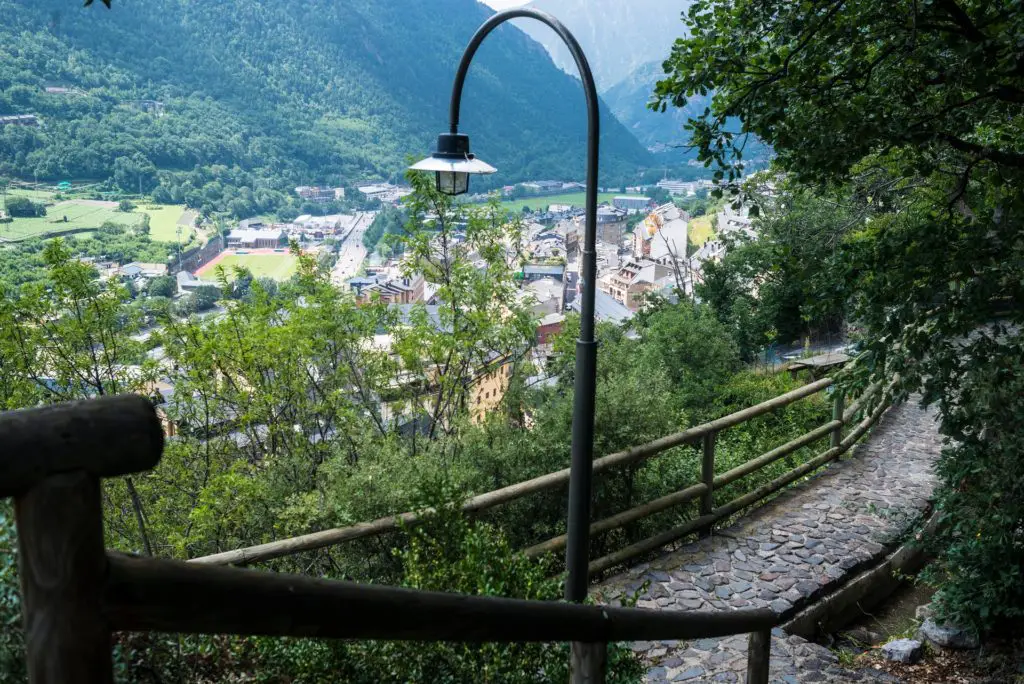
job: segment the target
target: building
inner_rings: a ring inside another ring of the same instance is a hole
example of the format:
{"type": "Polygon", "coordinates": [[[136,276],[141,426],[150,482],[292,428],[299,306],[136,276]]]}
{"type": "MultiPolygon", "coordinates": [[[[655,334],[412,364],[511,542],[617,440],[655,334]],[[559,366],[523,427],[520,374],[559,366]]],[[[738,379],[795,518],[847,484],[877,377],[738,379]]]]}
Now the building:
{"type": "Polygon", "coordinates": [[[401,186],[396,186],[389,183],[382,183],[380,184],[371,184],[358,187],[358,191],[368,200],[378,200],[384,203],[392,203],[397,202],[402,198],[412,193],[412,188],[401,186]]]}
{"type": "Polygon", "coordinates": [[[526,264],[523,269],[523,279],[526,283],[545,278],[552,278],[560,283],[564,281],[565,268],[565,264],[526,264]]]}
{"type": "Polygon", "coordinates": [[[129,278],[139,278],[150,279],[166,275],[168,274],[168,264],[139,262],[132,262],[121,267],[119,271],[119,275],[129,278]]]}
{"type": "Polygon", "coordinates": [[[681,211],[673,204],[669,203],[658,207],[643,221],[635,227],[633,237],[633,256],[637,259],[649,259],[662,264],[669,264],[673,261],[679,261],[687,259],[688,239],[688,225],[681,211]]]}
{"type": "Polygon", "coordinates": [[[649,197],[641,196],[617,196],[613,198],[612,204],[615,208],[624,210],[631,214],[638,213],[650,210],[652,206],[652,201],[649,197]]]}
{"type": "Polygon", "coordinates": [[[642,308],[647,294],[659,288],[658,281],[670,275],[671,271],[667,266],[644,259],[640,260],[634,259],[628,261],[617,271],[598,280],[598,289],[604,291],[629,310],[634,312],[642,308]]]}
{"type": "Polygon", "coordinates": [[[296,194],[304,200],[316,203],[326,203],[338,200],[344,199],[345,194],[344,188],[335,188],[315,186],[299,186],[295,188],[296,194]]]}
{"type": "Polygon", "coordinates": [[[624,209],[603,206],[598,208],[597,215],[597,240],[617,247],[622,243],[622,239],[628,226],[628,212],[624,209]]]}
{"type": "MultiPolygon", "coordinates": [[[[595,291],[595,320],[599,322],[608,322],[621,325],[633,318],[634,312],[630,310],[617,301],[606,292],[599,290],[595,291]]],[[[576,301],[571,304],[569,308],[574,311],[580,312],[580,302],[576,301]]]]}
{"type": "Polygon", "coordinates": [[[264,223],[254,222],[248,225],[260,227],[233,229],[227,237],[227,248],[232,249],[267,249],[280,248],[287,245],[287,233],[283,228],[263,227],[264,223]]]}
{"type": "Polygon", "coordinates": [[[154,100],[137,100],[131,102],[131,105],[138,110],[158,116],[158,117],[163,115],[165,106],[163,102],[154,100]]]}
{"type": "Polygon", "coordinates": [[[753,239],[757,237],[752,225],[753,221],[749,215],[749,208],[745,207],[741,207],[738,211],[733,209],[728,203],[717,216],[717,227],[718,235],[723,236],[741,234],[753,239]]]}
{"type": "Polygon", "coordinates": [[[354,278],[346,282],[355,295],[358,303],[365,304],[374,301],[380,301],[389,305],[407,305],[424,301],[425,279],[419,274],[413,277],[390,277],[385,274],[379,274],[364,277],[354,278]]]}
{"type": "Polygon", "coordinates": [[[565,318],[565,315],[561,313],[552,313],[541,318],[536,329],[536,344],[541,345],[550,344],[553,337],[562,332],[565,318]]]}
{"type": "Polygon", "coordinates": [[[664,189],[674,196],[694,196],[698,190],[705,189],[710,189],[714,185],[712,181],[708,180],[685,181],[668,179],[663,179],[656,184],[657,187],[664,189]]]}
{"type": "Polygon", "coordinates": [[[523,291],[531,299],[531,312],[540,318],[550,314],[562,313],[564,304],[564,287],[562,283],[551,278],[542,278],[529,282],[524,286],[523,291]]]}
{"type": "Polygon", "coordinates": [[[39,123],[37,116],[32,114],[24,114],[20,115],[14,115],[0,116],[0,126],[15,125],[34,127],[38,127],[39,123]]]}

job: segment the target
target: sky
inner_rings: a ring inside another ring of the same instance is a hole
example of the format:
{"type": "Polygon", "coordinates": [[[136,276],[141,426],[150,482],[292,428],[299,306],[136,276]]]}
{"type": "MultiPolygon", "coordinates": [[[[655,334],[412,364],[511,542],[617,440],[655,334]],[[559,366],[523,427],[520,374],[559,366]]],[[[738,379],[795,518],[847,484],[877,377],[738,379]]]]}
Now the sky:
{"type": "Polygon", "coordinates": [[[496,10],[502,10],[520,6],[526,4],[529,0],[482,0],[483,3],[488,5],[496,10]]]}

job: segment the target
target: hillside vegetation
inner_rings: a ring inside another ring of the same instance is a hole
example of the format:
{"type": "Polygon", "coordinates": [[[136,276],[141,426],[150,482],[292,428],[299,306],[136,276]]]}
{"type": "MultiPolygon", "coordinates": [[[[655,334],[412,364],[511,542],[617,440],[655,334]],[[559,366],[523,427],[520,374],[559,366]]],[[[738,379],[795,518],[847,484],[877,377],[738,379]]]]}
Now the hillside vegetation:
{"type": "MultiPolygon", "coordinates": [[[[0,127],[0,175],[47,180],[112,178],[123,190],[154,192],[160,201],[243,215],[259,214],[279,206],[289,189],[299,183],[346,183],[365,178],[395,178],[409,156],[429,151],[437,133],[445,127],[451,80],[465,43],[490,10],[472,0],[373,2],[369,0],[315,0],[299,3],[252,0],[195,3],[184,0],[116,0],[109,11],[99,3],[87,9],[65,0],[0,0],[0,114],[37,114],[42,125],[0,127]]],[[[481,49],[467,83],[463,125],[478,152],[502,170],[492,183],[506,183],[529,178],[583,178],[585,145],[583,100],[578,81],[558,70],[542,48],[513,27],[500,30],[481,49]]],[[[648,159],[646,151],[605,111],[603,170],[610,180],[633,175],[648,159]]]]}

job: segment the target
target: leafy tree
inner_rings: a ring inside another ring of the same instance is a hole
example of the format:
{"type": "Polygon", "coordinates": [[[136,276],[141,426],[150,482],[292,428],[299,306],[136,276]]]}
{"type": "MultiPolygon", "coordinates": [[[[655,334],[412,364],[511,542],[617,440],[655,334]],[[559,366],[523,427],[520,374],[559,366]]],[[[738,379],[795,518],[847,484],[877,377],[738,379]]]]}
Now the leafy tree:
{"type": "Polygon", "coordinates": [[[161,276],[150,280],[148,287],[148,293],[150,297],[164,297],[169,298],[174,296],[177,292],[177,280],[172,276],[161,276]]]}
{"type": "Polygon", "coordinates": [[[23,196],[8,197],[5,201],[6,212],[12,217],[34,217],[46,215],[46,209],[42,204],[36,203],[23,196]]]}
{"type": "Polygon", "coordinates": [[[118,211],[128,213],[134,210],[136,205],[128,199],[121,199],[118,204],[118,211]]]}
{"type": "Polygon", "coordinates": [[[1024,29],[1024,16],[1013,1],[958,0],[794,3],[778,0],[697,1],[689,10],[690,36],[677,41],[656,92],[658,107],[683,106],[692,94],[714,92],[711,108],[689,125],[702,160],[719,165],[717,176],[734,180],[741,170],[743,137],[724,130],[727,117],[741,117],[744,129],[774,146],[777,166],[832,199],[852,205],[851,231],[840,246],[841,277],[852,319],[866,331],[865,370],[881,377],[899,372],[901,392],[922,391],[926,401],[939,403],[943,431],[954,439],[939,461],[942,524],[937,535],[937,573],[944,587],[941,604],[951,616],[982,628],[1021,614],[1019,568],[1024,567],[1024,513],[1006,502],[1018,499],[1024,475],[1024,441],[1019,428],[1024,406],[1021,394],[1005,395],[1002,388],[1015,386],[1019,368],[1009,359],[1018,353],[1024,283],[1020,276],[1024,241],[1024,158],[1018,140],[1024,121],[1024,73],[1020,68],[1019,37],[1024,29]]]}
{"type": "Polygon", "coordinates": [[[749,361],[768,344],[791,342],[809,337],[814,338],[839,332],[844,319],[847,292],[843,279],[842,244],[853,223],[851,212],[845,207],[779,179],[772,198],[761,202],[762,214],[754,223],[755,238],[739,235],[730,241],[730,249],[720,263],[704,263],[703,281],[696,286],[697,295],[712,307],[720,320],[732,328],[743,358],[749,361]]]}

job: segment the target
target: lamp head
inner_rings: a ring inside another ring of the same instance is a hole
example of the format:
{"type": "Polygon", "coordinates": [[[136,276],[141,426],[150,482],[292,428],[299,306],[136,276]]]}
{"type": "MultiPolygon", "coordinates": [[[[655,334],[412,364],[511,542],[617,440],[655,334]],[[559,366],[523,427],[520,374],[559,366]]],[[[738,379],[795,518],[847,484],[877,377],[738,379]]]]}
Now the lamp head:
{"type": "Polygon", "coordinates": [[[495,168],[477,158],[470,152],[469,139],[467,135],[455,133],[443,133],[438,136],[437,149],[433,154],[410,167],[412,170],[429,171],[435,172],[438,192],[453,196],[468,192],[470,174],[490,174],[496,172],[495,168]]]}

